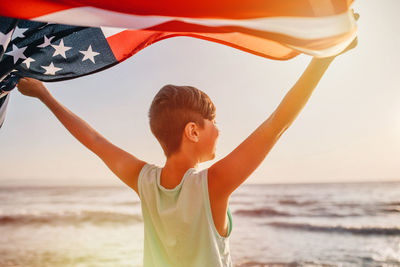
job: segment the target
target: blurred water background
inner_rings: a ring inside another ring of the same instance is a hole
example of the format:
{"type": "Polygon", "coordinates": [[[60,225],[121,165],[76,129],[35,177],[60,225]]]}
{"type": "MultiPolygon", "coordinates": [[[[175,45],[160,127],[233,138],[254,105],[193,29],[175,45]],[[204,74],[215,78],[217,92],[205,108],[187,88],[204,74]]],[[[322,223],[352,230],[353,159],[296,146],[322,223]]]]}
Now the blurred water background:
{"type": "MultiPolygon", "coordinates": [[[[254,184],[244,185],[231,195],[229,204],[233,219],[233,225],[230,241],[231,255],[235,267],[256,266],[400,266],[400,183],[381,183],[301,184],[285,184],[278,185],[254,184]]],[[[38,267],[94,266],[133,267],[141,266],[143,251],[143,226],[139,198],[133,190],[125,186],[101,186],[97,187],[85,186],[0,186],[0,266],[5,267],[15,266],[38,267]]]]}

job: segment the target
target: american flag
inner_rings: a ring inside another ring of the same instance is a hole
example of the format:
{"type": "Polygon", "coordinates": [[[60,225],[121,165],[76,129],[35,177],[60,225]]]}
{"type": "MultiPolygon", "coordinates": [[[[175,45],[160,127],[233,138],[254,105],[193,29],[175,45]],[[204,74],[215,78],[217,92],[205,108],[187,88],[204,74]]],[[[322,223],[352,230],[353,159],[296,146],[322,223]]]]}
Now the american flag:
{"type": "Polygon", "coordinates": [[[189,36],[223,44],[264,57],[277,60],[286,60],[303,53],[313,56],[323,57],[336,54],[343,50],[356,36],[357,27],[350,7],[353,0],[221,0],[217,1],[203,0],[184,1],[176,0],[143,1],[133,0],[112,1],[100,0],[56,1],[52,0],[21,0],[17,1],[0,1],[0,31],[0,128],[3,123],[10,90],[14,88],[20,77],[26,76],[45,81],[59,81],[87,75],[110,67],[128,58],[147,46],[167,38],[178,36],[189,36]]]}

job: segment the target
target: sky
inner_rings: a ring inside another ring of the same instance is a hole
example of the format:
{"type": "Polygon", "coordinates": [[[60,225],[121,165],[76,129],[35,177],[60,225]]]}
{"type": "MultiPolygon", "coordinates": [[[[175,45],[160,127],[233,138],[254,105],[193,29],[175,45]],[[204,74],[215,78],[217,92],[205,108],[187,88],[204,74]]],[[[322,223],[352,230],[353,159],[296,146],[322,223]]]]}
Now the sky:
{"type": "MultiPolygon", "coordinates": [[[[400,21],[398,14],[400,4],[398,0],[375,1],[365,0],[354,2],[353,8],[360,14],[358,44],[356,49],[335,59],[327,71],[305,107],[291,127],[286,131],[255,172],[244,183],[315,183],[338,182],[400,181],[400,77],[399,73],[400,21]]],[[[45,84],[55,98],[87,122],[111,142],[146,162],[163,166],[165,159],[160,146],[150,132],[147,113],[153,97],[163,85],[170,84],[195,86],[208,94],[217,107],[217,124],[220,131],[215,160],[199,164],[199,169],[207,168],[230,152],[267,119],[300,76],[312,58],[303,54],[289,61],[275,61],[250,54],[223,45],[187,37],[176,37],[154,44],[125,61],[105,71],[72,80],[45,84]]],[[[14,90],[11,94],[5,121],[0,131],[0,152],[1,158],[0,185],[16,184],[31,185],[119,185],[123,184],[98,157],[78,142],[58,121],[48,108],[37,99],[25,96],[14,90]]]]}

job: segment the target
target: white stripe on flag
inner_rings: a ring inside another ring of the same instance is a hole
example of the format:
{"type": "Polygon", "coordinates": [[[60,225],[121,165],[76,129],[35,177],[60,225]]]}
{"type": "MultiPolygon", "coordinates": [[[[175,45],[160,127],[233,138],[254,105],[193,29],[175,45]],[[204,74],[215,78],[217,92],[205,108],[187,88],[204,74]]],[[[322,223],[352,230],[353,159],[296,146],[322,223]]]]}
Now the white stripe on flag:
{"type": "Polygon", "coordinates": [[[308,49],[303,47],[299,47],[291,45],[286,45],[289,47],[293,49],[315,57],[328,57],[336,55],[343,51],[356,37],[357,35],[357,31],[354,31],[350,38],[349,38],[342,42],[338,44],[325,49],[316,50],[308,49]]]}
{"type": "Polygon", "coordinates": [[[106,38],[107,38],[114,35],[119,33],[127,29],[125,28],[108,27],[100,27],[105,37],[106,38]]]}
{"type": "Polygon", "coordinates": [[[330,37],[347,33],[356,26],[352,11],[350,10],[338,15],[311,18],[309,17],[275,17],[251,19],[234,20],[226,19],[200,19],[177,17],[155,16],[146,16],[134,15],[100,9],[92,7],[80,7],[78,8],[73,8],[34,18],[32,20],[66,24],[74,24],[84,26],[98,27],[102,26],[119,27],[124,27],[137,30],[154,26],[171,21],[180,21],[195,24],[214,27],[221,26],[237,26],[255,30],[285,34],[296,38],[307,39],[316,39],[330,37]]]}

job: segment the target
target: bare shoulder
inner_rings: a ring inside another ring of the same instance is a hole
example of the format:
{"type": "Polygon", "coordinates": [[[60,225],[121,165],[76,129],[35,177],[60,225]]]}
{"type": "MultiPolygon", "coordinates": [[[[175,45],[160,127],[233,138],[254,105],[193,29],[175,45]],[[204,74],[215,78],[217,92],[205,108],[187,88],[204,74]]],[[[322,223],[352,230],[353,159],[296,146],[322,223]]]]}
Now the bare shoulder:
{"type": "Polygon", "coordinates": [[[126,183],[122,178],[120,179],[133,189],[137,194],[140,198],[139,189],[139,176],[143,168],[147,163],[147,162],[141,160],[137,160],[133,166],[132,173],[132,178],[127,180],[126,183]]]}
{"type": "Polygon", "coordinates": [[[232,172],[234,163],[235,162],[230,160],[226,157],[220,160],[209,167],[208,172],[208,177],[209,189],[210,193],[214,195],[219,201],[223,201],[228,198],[233,192],[235,188],[233,186],[234,184],[233,179],[235,178],[232,172]]]}
{"type": "Polygon", "coordinates": [[[146,162],[138,158],[118,147],[104,139],[103,139],[96,144],[97,149],[94,152],[98,155],[113,173],[123,182],[128,186],[134,190],[139,196],[138,185],[138,181],[139,175],[146,162]]]}

